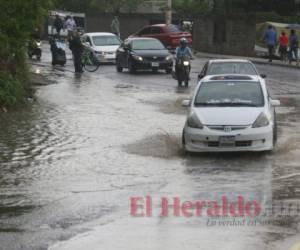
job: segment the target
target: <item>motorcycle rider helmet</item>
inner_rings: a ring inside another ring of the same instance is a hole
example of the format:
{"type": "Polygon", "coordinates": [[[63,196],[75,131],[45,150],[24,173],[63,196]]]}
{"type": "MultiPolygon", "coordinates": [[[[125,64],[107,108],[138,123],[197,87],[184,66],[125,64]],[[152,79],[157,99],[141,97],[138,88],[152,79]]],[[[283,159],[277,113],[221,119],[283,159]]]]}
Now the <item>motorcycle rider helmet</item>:
{"type": "Polygon", "coordinates": [[[180,44],[182,47],[186,47],[188,43],[187,39],[185,38],[181,38],[180,40],[180,44]]]}

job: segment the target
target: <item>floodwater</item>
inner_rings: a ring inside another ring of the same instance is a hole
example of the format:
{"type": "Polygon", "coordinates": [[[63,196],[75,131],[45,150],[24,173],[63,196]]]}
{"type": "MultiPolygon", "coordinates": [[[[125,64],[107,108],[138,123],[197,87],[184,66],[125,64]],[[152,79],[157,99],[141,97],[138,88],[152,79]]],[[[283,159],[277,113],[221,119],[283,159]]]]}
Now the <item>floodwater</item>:
{"type": "Polygon", "coordinates": [[[159,217],[161,197],[167,197],[171,203],[174,196],[182,201],[219,200],[223,195],[233,202],[241,195],[247,200],[257,200],[263,208],[277,207],[296,208],[300,205],[300,128],[299,124],[300,74],[298,70],[267,65],[258,65],[259,72],[268,74],[268,84],[272,95],[281,100],[283,105],[277,110],[279,122],[279,142],[273,153],[213,154],[185,155],[181,148],[181,134],[185,120],[185,109],[180,106],[182,100],[189,97],[195,85],[197,75],[206,59],[197,59],[193,64],[192,85],[188,90],[178,90],[175,81],[166,74],[139,73],[133,76],[127,73],[119,74],[112,65],[105,65],[95,73],[85,73],[81,76],[75,75],[70,60],[65,68],[52,68],[47,46],[41,62],[32,62],[32,70],[44,76],[50,84],[36,86],[36,101],[16,111],[0,114],[0,249],[90,249],[129,250],[142,249],[217,249],[240,250],[289,249],[299,243],[299,211],[289,209],[289,216],[278,216],[283,213],[281,208],[271,215],[266,212],[256,219],[246,218],[249,225],[231,225],[217,224],[225,218],[171,216],[159,217]],[[135,218],[130,215],[130,197],[142,197],[151,196],[153,201],[153,216],[135,218]]]}

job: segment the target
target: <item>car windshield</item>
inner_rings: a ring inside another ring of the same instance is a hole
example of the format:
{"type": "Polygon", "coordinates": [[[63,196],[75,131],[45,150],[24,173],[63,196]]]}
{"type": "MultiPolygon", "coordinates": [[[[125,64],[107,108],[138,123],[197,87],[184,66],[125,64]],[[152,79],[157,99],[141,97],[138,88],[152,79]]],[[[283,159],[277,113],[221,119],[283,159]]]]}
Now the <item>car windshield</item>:
{"type": "Polygon", "coordinates": [[[253,75],[257,75],[257,73],[254,67],[251,63],[245,62],[220,62],[216,63],[212,63],[208,69],[207,74],[208,75],[212,75],[231,74],[242,74],[253,75]]]}
{"type": "Polygon", "coordinates": [[[197,94],[195,101],[195,106],[201,106],[205,107],[209,106],[226,107],[260,107],[264,106],[264,98],[260,83],[258,82],[236,81],[218,81],[214,82],[203,82],[200,87],[197,94]]]}
{"type": "Polygon", "coordinates": [[[179,28],[177,27],[179,26],[173,25],[168,25],[167,27],[168,31],[172,33],[176,33],[181,32],[179,28]]]}
{"type": "Polygon", "coordinates": [[[157,40],[134,40],[132,43],[132,49],[135,50],[165,50],[165,48],[161,42],[157,40]]]}
{"type": "Polygon", "coordinates": [[[117,46],[121,44],[120,40],[115,36],[95,36],[92,38],[95,45],[96,46],[117,46]]]}

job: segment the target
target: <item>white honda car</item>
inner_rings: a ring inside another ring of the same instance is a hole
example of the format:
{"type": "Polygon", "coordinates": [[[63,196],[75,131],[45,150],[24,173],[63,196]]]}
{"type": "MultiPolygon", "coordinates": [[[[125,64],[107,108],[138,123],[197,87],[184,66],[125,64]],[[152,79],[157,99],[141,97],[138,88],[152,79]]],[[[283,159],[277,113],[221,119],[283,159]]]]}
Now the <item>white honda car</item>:
{"type": "Polygon", "coordinates": [[[81,39],[85,47],[86,47],[94,52],[97,56],[100,62],[106,62],[115,63],[116,61],[116,52],[120,45],[121,45],[121,41],[118,36],[115,35],[115,34],[103,32],[100,32],[96,33],[87,33],[82,36],[81,39]]]}
{"type": "Polygon", "coordinates": [[[280,105],[280,101],[271,99],[269,95],[265,84],[259,76],[249,75],[219,75],[215,76],[206,76],[199,82],[192,100],[185,100],[181,105],[189,107],[188,117],[183,132],[182,140],[184,149],[188,152],[212,152],[245,151],[271,151],[276,143],[277,135],[277,131],[275,107],[280,105]]]}

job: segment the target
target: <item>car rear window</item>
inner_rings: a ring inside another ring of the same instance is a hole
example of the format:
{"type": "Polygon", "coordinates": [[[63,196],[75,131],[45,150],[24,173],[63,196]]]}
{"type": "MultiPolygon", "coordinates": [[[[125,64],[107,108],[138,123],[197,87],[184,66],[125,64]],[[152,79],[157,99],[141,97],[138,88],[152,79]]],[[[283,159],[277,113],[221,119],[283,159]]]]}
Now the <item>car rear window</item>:
{"type": "Polygon", "coordinates": [[[213,75],[232,74],[240,74],[253,75],[257,75],[257,72],[252,64],[247,62],[215,62],[217,63],[212,63],[209,67],[207,73],[207,75],[213,75]]]}
{"type": "Polygon", "coordinates": [[[177,33],[181,32],[179,28],[177,27],[179,26],[173,25],[168,25],[167,28],[168,31],[172,33],[177,33]]]}
{"type": "Polygon", "coordinates": [[[263,92],[261,86],[259,82],[237,81],[216,81],[214,82],[203,82],[200,87],[197,94],[195,101],[195,106],[207,106],[230,107],[260,107],[264,106],[264,97],[263,92]]]}
{"type": "Polygon", "coordinates": [[[132,43],[132,49],[135,50],[165,50],[165,48],[163,44],[160,41],[152,39],[150,40],[142,39],[144,40],[134,40],[132,43]]]}
{"type": "Polygon", "coordinates": [[[118,37],[114,36],[93,36],[92,38],[95,45],[96,46],[109,46],[120,45],[121,43],[120,39],[118,37]]]}

